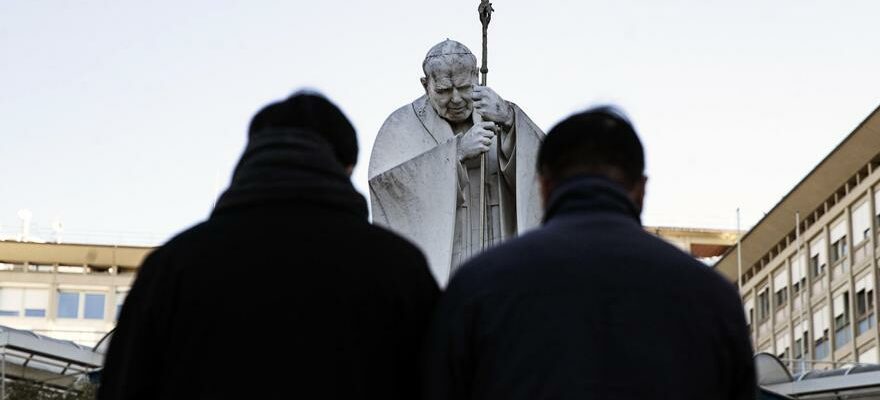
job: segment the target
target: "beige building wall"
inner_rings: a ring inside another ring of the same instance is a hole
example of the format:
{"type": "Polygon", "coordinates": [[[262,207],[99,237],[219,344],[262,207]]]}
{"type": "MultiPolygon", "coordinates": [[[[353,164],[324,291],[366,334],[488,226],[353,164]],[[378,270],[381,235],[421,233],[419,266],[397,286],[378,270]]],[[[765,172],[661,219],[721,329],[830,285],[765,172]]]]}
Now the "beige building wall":
{"type": "Polygon", "coordinates": [[[118,311],[133,281],[136,269],[152,249],[148,247],[29,243],[2,241],[0,245],[0,324],[18,329],[29,330],[55,338],[73,341],[84,346],[93,346],[115,326],[118,311]]]}
{"type": "Polygon", "coordinates": [[[795,372],[805,369],[831,369],[854,363],[878,364],[878,336],[876,310],[878,299],[877,282],[880,263],[880,153],[880,110],[879,108],[821,162],[754,227],[742,237],[742,249],[731,248],[715,266],[715,270],[741,285],[744,308],[756,352],[765,352],[778,356],[795,372]]]}
{"type": "Polygon", "coordinates": [[[877,363],[878,332],[876,328],[877,280],[879,250],[877,246],[880,205],[880,171],[872,168],[871,173],[854,186],[821,216],[792,243],[774,255],[762,268],[743,284],[742,291],[746,315],[752,329],[753,341],[757,351],[770,353],[792,361],[801,359],[802,345],[806,344],[807,359],[818,369],[826,369],[853,362],[877,363]]]}

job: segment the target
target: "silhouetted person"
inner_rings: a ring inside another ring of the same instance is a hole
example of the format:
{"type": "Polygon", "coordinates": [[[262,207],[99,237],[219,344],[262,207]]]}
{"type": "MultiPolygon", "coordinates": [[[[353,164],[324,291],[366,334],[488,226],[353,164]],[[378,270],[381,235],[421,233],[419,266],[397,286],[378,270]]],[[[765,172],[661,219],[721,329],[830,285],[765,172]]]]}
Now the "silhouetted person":
{"type": "Polygon", "coordinates": [[[646,181],[642,146],[631,124],[613,108],[596,108],[570,117],[551,129],[538,153],[538,170],[545,210],[543,227],[493,249],[466,264],[454,278],[439,303],[423,363],[423,399],[754,399],[756,388],[751,346],[742,308],[736,289],[717,273],[671,245],[645,232],[639,222],[646,181]]]}
{"type": "Polygon", "coordinates": [[[417,356],[439,291],[420,250],[396,235],[368,223],[366,200],[353,189],[349,176],[358,156],[355,130],[339,109],[320,95],[301,93],[262,109],[251,121],[248,143],[227,191],[221,196],[210,218],[170,240],[146,259],[123,308],[115,334],[111,341],[99,393],[99,399],[231,399],[312,398],[359,399],[368,398],[413,399],[418,393],[417,356]]]}

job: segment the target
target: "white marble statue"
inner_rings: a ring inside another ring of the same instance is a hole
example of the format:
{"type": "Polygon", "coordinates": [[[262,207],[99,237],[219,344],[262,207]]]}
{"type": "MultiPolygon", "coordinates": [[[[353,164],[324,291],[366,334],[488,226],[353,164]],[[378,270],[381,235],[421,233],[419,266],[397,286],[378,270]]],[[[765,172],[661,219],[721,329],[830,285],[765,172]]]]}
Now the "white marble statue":
{"type": "Polygon", "coordinates": [[[424,77],[420,79],[426,94],[389,115],[379,132],[371,156],[368,173],[373,221],[403,235],[417,244],[425,253],[435,277],[443,287],[457,267],[481,250],[484,242],[489,246],[538,225],[541,217],[541,208],[535,174],[535,160],[539,144],[544,135],[519,107],[503,99],[492,89],[478,85],[476,57],[460,42],[447,40],[430,49],[423,63],[424,77]],[[482,241],[480,237],[480,156],[486,154],[485,202],[487,206],[487,220],[482,241]]]}

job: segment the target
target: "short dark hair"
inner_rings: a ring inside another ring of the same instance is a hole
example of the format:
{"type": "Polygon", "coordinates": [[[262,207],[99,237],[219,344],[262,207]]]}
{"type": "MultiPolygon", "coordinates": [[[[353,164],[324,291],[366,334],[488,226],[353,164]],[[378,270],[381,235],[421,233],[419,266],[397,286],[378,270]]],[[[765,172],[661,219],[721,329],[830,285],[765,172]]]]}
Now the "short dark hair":
{"type": "Polygon", "coordinates": [[[349,121],[339,108],[319,93],[308,91],[298,91],[283,101],[270,104],[262,109],[252,118],[249,129],[249,135],[253,136],[269,128],[298,128],[316,133],[328,141],[332,148],[338,161],[345,166],[353,165],[357,162],[358,150],[358,144],[355,130],[349,121]]]}
{"type": "Polygon", "coordinates": [[[538,173],[544,178],[556,182],[576,175],[589,174],[601,175],[616,181],[629,189],[642,180],[644,169],[644,154],[642,145],[632,125],[620,110],[611,106],[602,106],[584,111],[571,116],[556,125],[549,131],[538,152],[537,161],[538,173]]]}

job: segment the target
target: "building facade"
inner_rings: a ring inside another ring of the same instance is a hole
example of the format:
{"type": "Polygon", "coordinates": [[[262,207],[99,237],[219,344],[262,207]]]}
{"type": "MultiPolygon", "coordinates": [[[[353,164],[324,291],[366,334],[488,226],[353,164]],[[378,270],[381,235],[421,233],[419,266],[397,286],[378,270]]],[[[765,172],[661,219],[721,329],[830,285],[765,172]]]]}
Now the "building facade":
{"type": "Polygon", "coordinates": [[[742,237],[740,249],[732,248],[715,265],[716,270],[739,284],[755,350],[776,355],[794,372],[810,369],[830,369],[851,363],[877,364],[880,339],[876,325],[876,315],[880,228],[880,108],[870,116],[821,162],[756,225],[742,237]]]}
{"type": "Polygon", "coordinates": [[[137,268],[153,248],[149,247],[37,243],[9,241],[0,241],[0,325],[31,331],[57,339],[70,340],[85,346],[93,346],[114,327],[119,310],[131,286],[137,268]]]}

